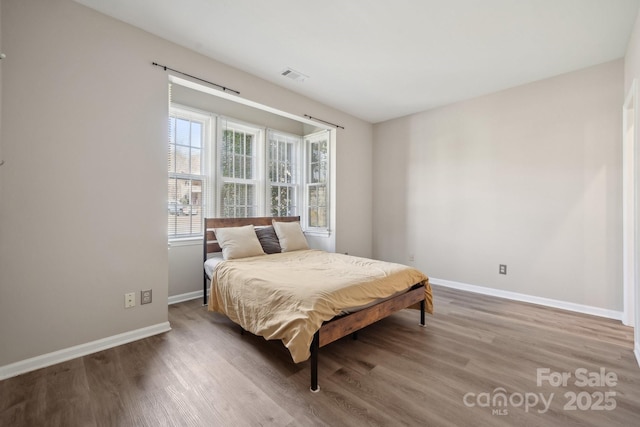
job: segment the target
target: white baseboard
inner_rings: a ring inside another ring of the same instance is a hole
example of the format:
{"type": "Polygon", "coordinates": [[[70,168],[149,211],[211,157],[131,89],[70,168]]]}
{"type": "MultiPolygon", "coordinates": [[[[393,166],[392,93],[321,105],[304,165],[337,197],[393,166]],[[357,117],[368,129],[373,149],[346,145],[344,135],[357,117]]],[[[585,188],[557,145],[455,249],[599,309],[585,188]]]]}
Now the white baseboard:
{"type": "Polygon", "coordinates": [[[640,368],[640,342],[636,342],[634,348],[634,354],[637,362],[640,368]]]}
{"type": "Polygon", "coordinates": [[[613,319],[622,321],[624,312],[568,302],[513,292],[479,286],[441,279],[433,278],[429,278],[430,283],[446,287],[508,299],[541,305],[586,314],[613,319]]]}
{"type": "Polygon", "coordinates": [[[3,366],[0,366],[0,380],[2,380],[35,370],[104,350],[138,340],[162,333],[172,330],[168,321],[162,323],[116,335],[53,352],[20,361],[3,366]]]}
{"type": "MultiPolygon", "coordinates": [[[[0,366],[0,381],[9,378],[31,371],[49,366],[117,346],[158,334],[166,332],[171,330],[169,322],[159,324],[116,335],[87,343],[78,345],[42,355],[9,364],[10,365],[0,366]]],[[[168,297],[168,304],[170,305],[203,297],[203,290],[168,297]]]]}
{"type": "Polygon", "coordinates": [[[171,296],[168,297],[168,304],[170,305],[199,298],[203,298],[203,291],[201,290],[199,291],[191,292],[177,295],[171,296]]]}

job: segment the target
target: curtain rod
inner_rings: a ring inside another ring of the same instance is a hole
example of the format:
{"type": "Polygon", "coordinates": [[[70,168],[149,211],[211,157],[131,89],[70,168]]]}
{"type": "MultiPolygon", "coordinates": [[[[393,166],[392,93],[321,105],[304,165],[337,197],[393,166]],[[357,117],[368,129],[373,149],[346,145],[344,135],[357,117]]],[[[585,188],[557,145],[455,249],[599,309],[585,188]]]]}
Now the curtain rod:
{"type": "Polygon", "coordinates": [[[345,129],[344,127],[337,124],[332,123],[321,119],[310,116],[311,115],[304,114],[304,116],[310,119],[318,121],[344,130],[345,129]]]}
{"type": "Polygon", "coordinates": [[[187,73],[182,72],[178,70],[171,68],[170,67],[153,62],[152,65],[164,68],[165,71],[169,70],[180,74],[197,80],[214,86],[226,91],[232,92],[240,96],[240,92],[230,88],[214,83],[187,73]]]}

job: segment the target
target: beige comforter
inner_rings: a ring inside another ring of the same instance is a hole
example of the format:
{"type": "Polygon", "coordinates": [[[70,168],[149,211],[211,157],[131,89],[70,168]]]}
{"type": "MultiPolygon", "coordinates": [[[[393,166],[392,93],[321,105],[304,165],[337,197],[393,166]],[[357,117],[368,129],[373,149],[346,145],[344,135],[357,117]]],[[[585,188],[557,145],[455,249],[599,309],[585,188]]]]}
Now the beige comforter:
{"type": "Polygon", "coordinates": [[[424,283],[426,292],[426,308],[429,313],[433,311],[431,291],[427,277],[418,270],[403,265],[314,250],[305,250],[226,261],[219,264],[214,268],[209,301],[209,310],[223,313],[246,330],[269,339],[280,339],[289,350],[295,363],[309,359],[312,339],[323,323],[350,308],[359,307],[369,304],[378,299],[389,297],[418,283],[424,283]]]}

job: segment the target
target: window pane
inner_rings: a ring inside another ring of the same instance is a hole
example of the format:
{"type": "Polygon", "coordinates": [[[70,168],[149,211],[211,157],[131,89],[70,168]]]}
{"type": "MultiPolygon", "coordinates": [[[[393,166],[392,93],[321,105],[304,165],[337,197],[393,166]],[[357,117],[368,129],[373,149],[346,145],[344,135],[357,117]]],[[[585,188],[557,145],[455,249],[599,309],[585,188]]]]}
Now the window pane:
{"type": "Polygon", "coordinates": [[[320,158],[321,161],[327,161],[327,151],[328,145],[326,140],[324,141],[323,141],[319,144],[320,158]]]}
{"type": "Polygon", "coordinates": [[[245,134],[245,154],[249,156],[251,156],[253,152],[253,135],[249,134],[245,134]]]}
{"type": "Polygon", "coordinates": [[[168,201],[171,202],[176,202],[177,198],[176,193],[177,195],[176,179],[174,178],[169,178],[168,181],[168,201]]]}
{"type": "Polygon", "coordinates": [[[190,234],[191,230],[189,217],[182,215],[180,215],[180,216],[176,218],[176,234],[181,235],[190,234]]]}
{"type": "Polygon", "coordinates": [[[191,146],[201,148],[202,146],[202,137],[203,139],[202,130],[202,126],[200,123],[196,122],[192,122],[191,125],[191,146]]]}
{"type": "Polygon", "coordinates": [[[309,206],[314,206],[314,207],[318,205],[317,191],[317,187],[315,186],[309,186],[308,189],[308,202],[309,206]]]}
{"type": "Polygon", "coordinates": [[[225,141],[223,145],[221,152],[221,160],[220,160],[222,168],[222,176],[227,177],[231,177],[233,172],[233,166],[232,162],[233,160],[232,145],[229,141],[225,141]]]}
{"type": "Polygon", "coordinates": [[[223,216],[227,217],[234,216],[243,217],[247,215],[251,215],[255,216],[257,212],[256,195],[256,185],[251,184],[231,183],[224,183],[222,190],[221,200],[223,216]]]}
{"type": "Polygon", "coordinates": [[[188,205],[190,202],[191,184],[190,186],[191,181],[186,179],[177,179],[177,194],[178,202],[184,205],[188,205]]]}
{"type": "Polygon", "coordinates": [[[326,162],[322,162],[319,166],[319,182],[325,183],[327,180],[327,167],[326,162]]]}
{"type": "Polygon", "coordinates": [[[327,219],[326,208],[318,208],[318,220],[317,218],[318,223],[317,227],[321,227],[323,228],[327,227],[327,219]]]}
{"type": "Polygon", "coordinates": [[[320,165],[317,163],[311,165],[311,174],[310,179],[312,183],[316,183],[320,181],[320,165]]]}
{"type": "Polygon", "coordinates": [[[277,174],[276,163],[274,159],[277,154],[277,144],[274,140],[270,140],[269,143],[268,150],[267,155],[268,153],[268,177],[269,181],[274,182],[277,180],[277,174]]]}
{"type": "Polygon", "coordinates": [[[247,157],[249,156],[245,157],[244,172],[244,178],[249,179],[254,179],[253,172],[253,157],[247,157]]]}
{"type": "Polygon", "coordinates": [[[176,167],[175,172],[180,173],[190,173],[190,149],[187,147],[177,145],[176,148],[176,167]]]}
{"type": "Polygon", "coordinates": [[[236,155],[233,160],[233,177],[236,178],[244,178],[243,171],[242,172],[243,166],[243,158],[240,156],[236,155]]]}
{"type": "Polygon", "coordinates": [[[243,154],[244,143],[243,138],[243,134],[236,132],[234,135],[234,150],[236,154],[243,154]]]}
{"type": "Polygon", "coordinates": [[[202,173],[201,166],[201,160],[202,150],[197,148],[192,148],[191,151],[191,174],[200,174],[202,173]]]}
{"type": "Polygon", "coordinates": [[[190,204],[192,208],[197,207],[202,205],[203,185],[203,181],[199,180],[191,180],[191,185],[190,204]]]}
{"type": "Polygon", "coordinates": [[[191,216],[191,233],[194,234],[198,234],[202,232],[203,230],[203,216],[202,209],[197,209],[191,216]]]}
{"type": "Polygon", "coordinates": [[[168,228],[169,236],[184,236],[202,233],[202,220],[203,216],[202,201],[203,180],[196,180],[169,178],[168,183],[168,192],[169,196],[168,205],[168,228]]]}
{"type": "Polygon", "coordinates": [[[184,119],[176,118],[176,136],[175,143],[181,145],[190,145],[190,121],[184,119]]]}
{"type": "Polygon", "coordinates": [[[231,207],[235,206],[235,184],[229,183],[224,184],[222,192],[222,203],[223,207],[231,207]]]}
{"type": "Polygon", "coordinates": [[[271,215],[274,216],[279,216],[279,194],[278,187],[272,185],[270,193],[270,197],[271,215]]]}
{"type": "Polygon", "coordinates": [[[226,147],[225,150],[229,150],[229,148],[227,148],[233,144],[233,131],[231,130],[224,130],[223,135],[223,146],[226,147]]]}
{"type": "Polygon", "coordinates": [[[254,185],[246,185],[247,203],[247,205],[255,205],[256,203],[256,186],[254,185]]]}
{"type": "Polygon", "coordinates": [[[317,191],[318,206],[325,206],[327,205],[326,194],[326,187],[327,186],[323,185],[322,186],[318,186],[317,191]]]}
{"type": "Polygon", "coordinates": [[[271,182],[275,182],[277,178],[277,172],[276,165],[274,162],[270,161],[269,163],[268,170],[268,180],[271,182]]]}
{"type": "Polygon", "coordinates": [[[237,185],[236,188],[236,205],[247,205],[247,190],[246,185],[237,185]]]}
{"type": "Polygon", "coordinates": [[[309,208],[309,226],[314,227],[318,227],[318,215],[317,208],[309,208]]]}

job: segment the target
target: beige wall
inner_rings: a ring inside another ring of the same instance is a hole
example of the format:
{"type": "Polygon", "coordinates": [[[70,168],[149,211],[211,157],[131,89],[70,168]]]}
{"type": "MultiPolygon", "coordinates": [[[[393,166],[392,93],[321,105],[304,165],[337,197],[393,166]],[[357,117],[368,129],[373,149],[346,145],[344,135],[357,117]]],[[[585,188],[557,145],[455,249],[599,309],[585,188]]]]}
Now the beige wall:
{"type": "Polygon", "coordinates": [[[2,0],[1,44],[8,58],[2,63],[2,150],[6,163],[0,170],[0,273],[0,366],[10,363],[167,321],[168,265],[166,229],[166,166],[167,74],[151,64],[154,60],[239,90],[245,98],[299,115],[308,114],[342,124],[347,129],[338,131],[336,250],[371,256],[371,192],[372,125],[170,43],[67,0],[26,1],[2,0]],[[154,303],[124,310],[124,293],[153,288],[154,303]]]}
{"type": "MultiPolygon", "coordinates": [[[[3,147],[2,138],[2,68],[3,60],[0,60],[0,164],[3,159],[3,152],[2,145],[3,147]]],[[[2,47],[2,26],[1,28],[2,16],[1,12],[2,10],[2,3],[0,0],[0,52],[3,52],[2,47]]],[[[0,172],[0,202],[2,199],[2,191],[3,183],[1,171],[0,172]]],[[[2,238],[2,231],[1,216],[0,219],[0,242],[2,238]]]]}
{"type": "Polygon", "coordinates": [[[171,243],[169,251],[169,269],[168,296],[173,297],[196,292],[202,292],[204,275],[203,266],[203,244],[201,240],[195,241],[183,241],[171,243]]]}
{"type": "MultiPolygon", "coordinates": [[[[628,94],[634,79],[640,79],[640,12],[636,18],[635,24],[628,44],[625,59],[625,94],[628,94]]],[[[634,330],[635,351],[636,359],[640,365],[640,287],[637,276],[635,280],[634,297],[634,308],[630,311],[635,313],[634,320],[628,319],[636,326],[634,330]]],[[[640,170],[640,160],[636,154],[634,162],[636,171],[640,170]]],[[[637,154],[638,148],[638,130],[636,127],[635,132],[635,150],[637,154]]],[[[636,247],[638,247],[639,237],[636,230],[636,236],[631,237],[635,240],[636,247]]],[[[635,175],[636,187],[638,186],[638,171],[635,175]]],[[[640,122],[637,116],[640,112],[636,111],[636,123],[640,122]]],[[[636,256],[636,271],[639,262],[636,256]]],[[[629,236],[624,237],[629,239],[629,236]]]]}
{"type": "Polygon", "coordinates": [[[627,48],[625,59],[624,78],[625,82],[624,93],[628,93],[634,78],[640,78],[640,12],[636,18],[635,24],[631,34],[627,48]]]}
{"type": "Polygon", "coordinates": [[[621,109],[623,101],[623,60],[612,62],[441,108],[374,125],[374,257],[407,263],[411,254],[415,255],[415,265],[435,278],[613,310],[622,311],[621,232],[621,109]],[[498,274],[498,264],[508,264],[507,276],[498,274]]]}

